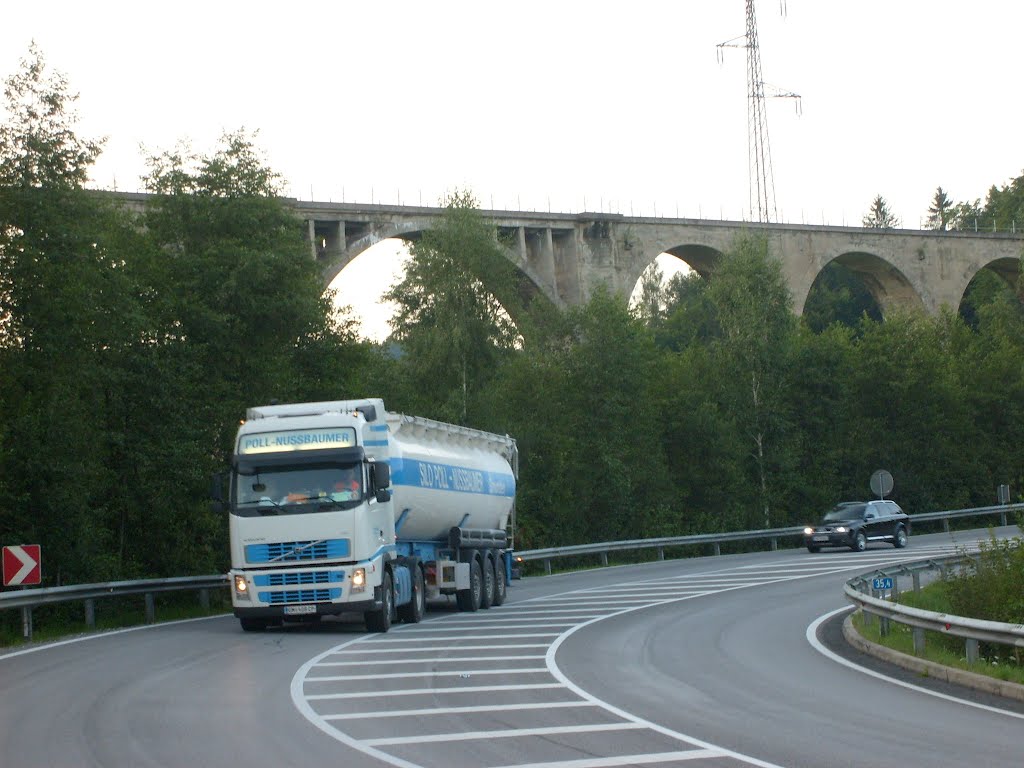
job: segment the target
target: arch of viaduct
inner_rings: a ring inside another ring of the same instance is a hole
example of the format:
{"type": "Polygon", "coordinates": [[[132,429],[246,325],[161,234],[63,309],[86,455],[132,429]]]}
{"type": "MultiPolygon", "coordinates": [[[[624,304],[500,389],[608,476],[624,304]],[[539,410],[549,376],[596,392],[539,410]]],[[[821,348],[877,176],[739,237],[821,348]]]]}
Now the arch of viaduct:
{"type": "MultiPolygon", "coordinates": [[[[981,269],[988,268],[1010,281],[1019,275],[1024,238],[1021,234],[941,232],[925,230],[879,230],[866,228],[637,217],[600,213],[563,214],[482,210],[482,215],[497,226],[508,257],[538,291],[560,307],[585,303],[599,283],[624,297],[630,294],[643,271],[664,251],[681,259],[702,276],[713,273],[717,256],[729,249],[735,236],[750,230],[768,237],[770,253],[780,259],[796,313],[801,313],[816,277],[833,260],[858,274],[884,313],[896,308],[913,308],[936,314],[944,305],[956,310],[970,282],[981,269]]],[[[288,201],[306,223],[315,258],[321,262],[326,286],[357,256],[375,244],[391,237],[413,240],[442,216],[443,208],[288,201]]]]}

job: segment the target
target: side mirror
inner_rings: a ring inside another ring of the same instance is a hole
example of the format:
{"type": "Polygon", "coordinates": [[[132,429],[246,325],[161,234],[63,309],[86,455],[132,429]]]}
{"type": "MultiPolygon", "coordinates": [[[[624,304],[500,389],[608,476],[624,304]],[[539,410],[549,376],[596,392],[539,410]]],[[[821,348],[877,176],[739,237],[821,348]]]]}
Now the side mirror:
{"type": "Polygon", "coordinates": [[[373,485],[376,490],[389,488],[391,483],[390,476],[390,466],[386,463],[381,462],[372,464],[373,480],[373,485]]]}

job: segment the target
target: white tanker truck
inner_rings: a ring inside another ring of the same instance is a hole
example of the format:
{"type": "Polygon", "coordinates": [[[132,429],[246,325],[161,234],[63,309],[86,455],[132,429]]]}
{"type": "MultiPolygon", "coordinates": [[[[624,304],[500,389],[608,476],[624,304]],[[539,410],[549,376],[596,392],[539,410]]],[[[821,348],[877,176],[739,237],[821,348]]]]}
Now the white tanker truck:
{"type": "MultiPolygon", "coordinates": [[[[232,609],[247,632],[288,621],[312,622],[327,614],[362,613],[368,630],[386,633],[395,619],[419,623],[431,598],[453,594],[460,610],[472,611],[504,603],[512,571],[512,537],[518,457],[514,438],[386,411],[381,398],[250,407],[235,439],[227,501],[230,523],[232,609]]],[[[224,508],[223,476],[214,478],[213,497],[219,507],[224,508]]]]}

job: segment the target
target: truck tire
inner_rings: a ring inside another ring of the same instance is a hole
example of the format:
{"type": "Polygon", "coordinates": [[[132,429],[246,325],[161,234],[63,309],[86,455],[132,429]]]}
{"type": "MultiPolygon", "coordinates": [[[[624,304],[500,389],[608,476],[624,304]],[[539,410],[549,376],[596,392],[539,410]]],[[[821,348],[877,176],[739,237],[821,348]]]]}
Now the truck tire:
{"type": "Polygon", "coordinates": [[[494,604],[494,600],[496,588],[496,578],[493,558],[489,554],[484,556],[483,561],[483,580],[481,596],[481,609],[488,609],[494,604]]]}
{"type": "Polygon", "coordinates": [[[368,611],[364,613],[364,619],[367,629],[372,632],[386,633],[390,628],[392,624],[394,609],[394,594],[392,578],[390,571],[385,571],[382,581],[381,590],[381,609],[374,611],[368,611]]]}
{"type": "Polygon", "coordinates": [[[398,616],[404,623],[418,623],[422,620],[425,613],[426,603],[425,584],[423,572],[419,565],[414,565],[412,577],[412,595],[409,603],[398,607],[398,616]]]}
{"type": "Polygon", "coordinates": [[[470,564],[470,588],[463,590],[458,590],[456,594],[456,599],[457,605],[460,611],[469,612],[476,612],[480,606],[483,588],[481,567],[478,559],[474,558],[470,564]]]}
{"type": "Polygon", "coordinates": [[[250,632],[264,631],[267,627],[269,622],[265,619],[251,618],[240,618],[240,624],[243,631],[250,632]]]}
{"type": "Polygon", "coordinates": [[[503,604],[507,597],[507,589],[504,557],[499,556],[494,560],[495,572],[495,588],[493,606],[497,607],[503,604]]]}

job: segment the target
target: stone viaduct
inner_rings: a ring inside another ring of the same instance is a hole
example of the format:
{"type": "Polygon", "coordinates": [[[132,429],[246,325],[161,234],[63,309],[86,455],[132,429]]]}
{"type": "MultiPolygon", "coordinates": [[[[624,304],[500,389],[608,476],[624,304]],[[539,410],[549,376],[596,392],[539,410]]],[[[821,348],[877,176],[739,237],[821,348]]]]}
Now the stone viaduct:
{"type": "MultiPolygon", "coordinates": [[[[796,313],[800,315],[816,278],[826,266],[834,261],[857,273],[884,313],[896,308],[919,309],[934,315],[945,305],[957,311],[967,286],[981,269],[988,268],[1010,282],[1017,278],[1024,249],[1024,233],[973,233],[743,222],[671,218],[636,217],[607,213],[572,214],[482,210],[482,216],[496,225],[508,257],[524,275],[532,291],[543,294],[559,307],[585,303],[599,283],[624,296],[629,296],[641,274],[662,252],[676,256],[705,278],[713,273],[717,259],[740,233],[753,232],[767,236],[770,253],[780,259],[796,313]]],[[[444,208],[377,204],[306,202],[288,198],[284,201],[305,221],[314,258],[320,263],[325,287],[358,255],[387,238],[414,240],[442,216],[444,208]]],[[[133,207],[142,208],[149,194],[119,193],[133,207]]]]}
{"type": "MultiPolygon", "coordinates": [[[[982,268],[989,268],[1007,280],[1017,280],[1024,244],[1023,233],[972,233],[782,224],[624,216],[606,213],[567,214],[484,210],[481,214],[496,225],[502,242],[512,243],[506,254],[537,290],[561,307],[585,302],[599,283],[627,297],[646,268],[662,252],[674,255],[704,277],[713,273],[717,257],[743,232],[756,232],[767,237],[771,254],[780,259],[797,314],[801,312],[814,282],[825,266],[836,261],[859,275],[884,314],[894,308],[913,308],[936,314],[944,304],[956,310],[969,283],[982,268]]],[[[321,261],[325,284],[329,284],[351,260],[373,245],[389,237],[413,240],[440,217],[444,209],[433,207],[288,201],[306,223],[315,258],[321,261]]]]}

